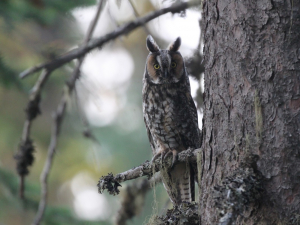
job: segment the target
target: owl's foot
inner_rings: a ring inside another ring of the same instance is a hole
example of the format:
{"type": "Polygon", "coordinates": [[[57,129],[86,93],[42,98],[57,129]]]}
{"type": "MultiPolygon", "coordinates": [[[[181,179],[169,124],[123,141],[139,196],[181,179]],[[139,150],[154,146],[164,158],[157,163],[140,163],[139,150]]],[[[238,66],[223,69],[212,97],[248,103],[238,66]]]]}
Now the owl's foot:
{"type": "Polygon", "coordinates": [[[177,160],[178,160],[178,151],[176,150],[172,150],[168,151],[167,153],[165,153],[163,158],[162,161],[168,157],[168,156],[172,154],[173,155],[171,167],[172,168],[177,160]]]}
{"type": "Polygon", "coordinates": [[[178,160],[178,151],[176,150],[165,150],[163,151],[158,153],[154,155],[151,161],[151,163],[156,162],[154,161],[160,157],[161,157],[161,161],[163,164],[163,162],[168,156],[172,154],[173,156],[171,167],[172,168],[177,160],[178,160]]]}

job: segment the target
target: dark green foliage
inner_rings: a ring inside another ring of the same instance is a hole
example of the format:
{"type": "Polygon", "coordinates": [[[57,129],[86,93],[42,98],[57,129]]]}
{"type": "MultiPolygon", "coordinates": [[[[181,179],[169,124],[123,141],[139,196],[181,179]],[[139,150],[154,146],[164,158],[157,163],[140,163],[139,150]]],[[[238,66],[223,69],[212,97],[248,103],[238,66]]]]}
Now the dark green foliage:
{"type": "MultiPolygon", "coordinates": [[[[3,57],[2,56],[0,52],[0,85],[2,85],[6,87],[10,87],[15,86],[20,89],[21,87],[21,83],[17,75],[18,73],[11,68],[7,65],[6,64],[3,57]]],[[[1,2],[0,4],[1,6],[1,2]]],[[[1,12],[1,8],[0,10],[1,12]]]]}
{"type": "Polygon", "coordinates": [[[71,10],[77,7],[82,6],[89,6],[95,4],[95,0],[78,0],[72,1],[50,0],[33,0],[29,1],[9,0],[2,0],[0,3],[0,15],[4,18],[9,21],[19,21],[28,19],[32,19],[39,23],[43,25],[50,25],[55,22],[59,15],[67,13],[71,10]]]}
{"type": "MultiPolygon", "coordinates": [[[[0,167],[0,183],[1,183],[0,187],[5,186],[8,191],[9,189],[10,194],[14,195],[12,196],[17,196],[18,190],[18,181],[16,176],[12,173],[5,170],[0,167]]],[[[1,198],[0,197],[0,202],[1,202],[1,198]]],[[[1,206],[1,204],[0,203],[0,208],[1,206]]]]}

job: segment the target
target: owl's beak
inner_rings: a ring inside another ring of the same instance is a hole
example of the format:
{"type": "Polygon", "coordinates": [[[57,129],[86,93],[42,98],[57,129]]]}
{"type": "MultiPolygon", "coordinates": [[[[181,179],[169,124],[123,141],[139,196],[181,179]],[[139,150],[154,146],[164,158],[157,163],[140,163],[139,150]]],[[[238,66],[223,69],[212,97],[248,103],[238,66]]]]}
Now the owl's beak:
{"type": "Polygon", "coordinates": [[[168,76],[168,71],[166,69],[164,72],[164,78],[167,78],[168,76]]]}

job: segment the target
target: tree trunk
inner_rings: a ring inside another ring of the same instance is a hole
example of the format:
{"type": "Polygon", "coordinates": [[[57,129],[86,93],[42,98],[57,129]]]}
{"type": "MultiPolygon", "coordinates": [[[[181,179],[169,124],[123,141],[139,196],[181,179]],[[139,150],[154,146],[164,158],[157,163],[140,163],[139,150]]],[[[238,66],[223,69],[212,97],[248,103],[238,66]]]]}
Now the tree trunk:
{"type": "Polygon", "coordinates": [[[300,4],[298,0],[285,1],[281,0],[251,0],[247,1],[229,0],[206,0],[203,4],[202,30],[204,37],[205,82],[205,100],[204,105],[202,170],[200,203],[201,207],[201,224],[300,224],[300,4]],[[235,201],[229,201],[235,191],[235,201]],[[240,198],[237,193],[243,193],[240,198]]]}

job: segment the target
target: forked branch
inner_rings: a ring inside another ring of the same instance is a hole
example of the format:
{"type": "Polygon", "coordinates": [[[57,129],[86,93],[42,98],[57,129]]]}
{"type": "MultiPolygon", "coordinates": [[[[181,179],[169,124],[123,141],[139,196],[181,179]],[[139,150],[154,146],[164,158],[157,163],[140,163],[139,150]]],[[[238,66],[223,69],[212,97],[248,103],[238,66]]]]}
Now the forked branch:
{"type": "Polygon", "coordinates": [[[17,163],[17,171],[20,177],[20,182],[19,195],[21,199],[24,199],[25,177],[29,172],[28,166],[31,166],[34,160],[33,151],[34,153],[34,147],[33,142],[30,138],[31,127],[33,121],[40,113],[40,92],[47,80],[52,71],[43,70],[40,76],[32,90],[29,99],[26,109],[26,119],[24,124],[22,136],[18,152],[14,157],[17,163]]]}

